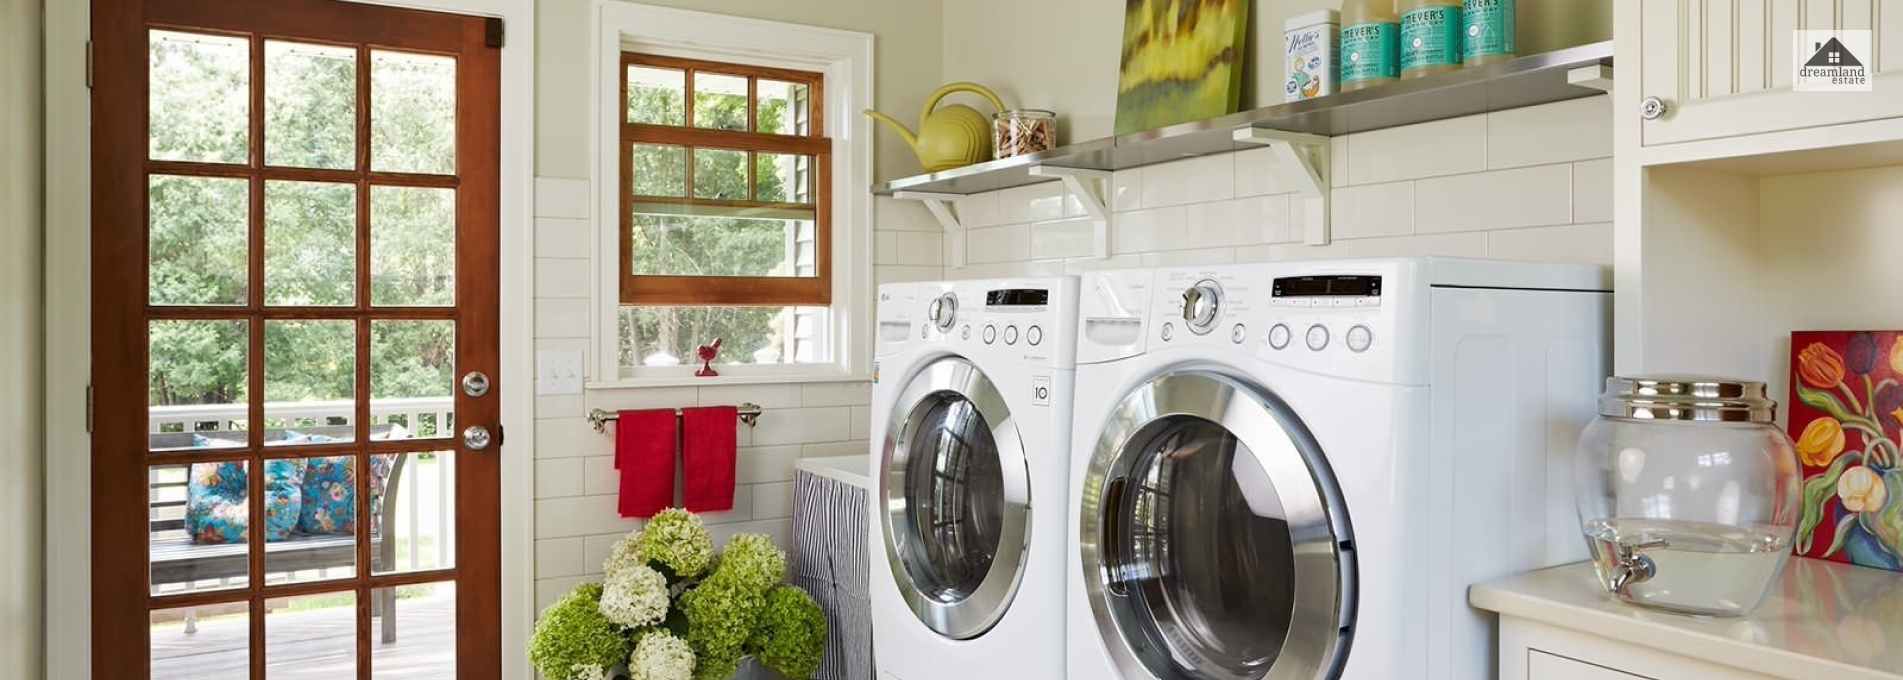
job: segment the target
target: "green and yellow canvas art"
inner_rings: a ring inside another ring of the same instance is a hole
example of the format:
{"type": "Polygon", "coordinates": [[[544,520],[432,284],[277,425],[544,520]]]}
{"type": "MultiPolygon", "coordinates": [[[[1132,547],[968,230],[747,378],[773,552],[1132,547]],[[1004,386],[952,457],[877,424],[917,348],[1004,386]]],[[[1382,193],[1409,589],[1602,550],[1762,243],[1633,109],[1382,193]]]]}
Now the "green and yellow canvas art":
{"type": "Polygon", "coordinates": [[[1242,79],[1242,62],[1251,0],[1126,0],[1126,6],[1115,130],[1118,135],[1230,114],[1238,109],[1242,79]]]}

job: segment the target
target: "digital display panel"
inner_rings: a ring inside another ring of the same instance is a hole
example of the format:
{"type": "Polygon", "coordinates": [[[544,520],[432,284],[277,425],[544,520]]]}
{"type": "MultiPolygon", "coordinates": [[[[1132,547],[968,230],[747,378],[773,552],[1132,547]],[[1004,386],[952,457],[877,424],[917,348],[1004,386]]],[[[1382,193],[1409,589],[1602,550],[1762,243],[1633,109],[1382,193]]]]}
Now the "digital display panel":
{"type": "Polygon", "coordinates": [[[1045,289],[1000,289],[988,291],[986,299],[986,306],[1043,306],[1049,303],[1049,291],[1045,289]]]}
{"type": "Polygon", "coordinates": [[[1377,297],[1381,295],[1381,277],[1366,275],[1329,275],[1321,276],[1282,277],[1274,280],[1272,296],[1276,298],[1293,297],[1377,297]]]}

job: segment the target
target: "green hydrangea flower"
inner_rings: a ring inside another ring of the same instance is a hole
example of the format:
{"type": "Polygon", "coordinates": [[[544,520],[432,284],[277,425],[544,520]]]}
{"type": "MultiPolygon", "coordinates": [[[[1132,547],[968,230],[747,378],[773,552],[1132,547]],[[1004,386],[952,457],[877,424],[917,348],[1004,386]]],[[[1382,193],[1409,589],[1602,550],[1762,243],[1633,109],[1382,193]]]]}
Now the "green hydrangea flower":
{"type": "Polygon", "coordinates": [[[640,532],[633,536],[633,549],[640,562],[652,562],[665,567],[674,579],[692,579],[705,573],[714,556],[712,538],[699,517],[680,508],[670,508],[654,516],[640,532]]]}
{"type": "Polygon", "coordinates": [[[614,667],[626,659],[630,651],[627,637],[599,610],[602,587],[598,584],[583,584],[544,611],[533,632],[529,651],[531,663],[549,680],[575,680],[577,667],[614,667]]]}
{"type": "Polygon", "coordinates": [[[770,590],[765,599],[765,606],[747,649],[769,668],[792,680],[806,680],[816,672],[824,654],[829,626],[822,610],[809,594],[796,586],[782,585],[770,590]]]}
{"type": "Polygon", "coordinates": [[[785,579],[787,565],[785,552],[774,545],[769,537],[761,534],[740,534],[733,537],[720,555],[720,564],[715,573],[716,577],[729,579],[752,592],[762,594],[785,579]]]}
{"type": "Polygon", "coordinates": [[[630,680],[689,680],[693,677],[696,666],[696,657],[688,643],[670,633],[659,630],[640,636],[629,661],[630,680]]]}
{"type": "Polygon", "coordinates": [[[681,606],[687,622],[687,639],[697,658],[696,680],[723,680],[733,673],[765,605],[765,595],[749,588],[722,572],[707,579],[681,598],[681,606]]]}

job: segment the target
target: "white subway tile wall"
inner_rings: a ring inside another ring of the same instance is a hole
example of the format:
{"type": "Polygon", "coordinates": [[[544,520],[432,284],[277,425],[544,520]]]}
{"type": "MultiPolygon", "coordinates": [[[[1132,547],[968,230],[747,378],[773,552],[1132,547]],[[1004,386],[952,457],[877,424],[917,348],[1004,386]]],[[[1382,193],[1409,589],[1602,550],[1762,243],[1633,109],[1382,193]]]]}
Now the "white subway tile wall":
{"type": "Polygon", "coordinates": [[[1090,257],[1094,225],[1068,202],[1058,203],[1058,182],[974,195],[957,203],[965,227],[967,266],[946,268],[945,279],[1033,275],[1128,267],[1349,257],[1435,255],[1611,264],[1611,115],[1607,96],[1596,97],[1332,138],[1332,244],[1306,246],[1299,200],[1290,200],[1293,187],[1283,186],[1269,149],[1252,149],[1112,173],[1109,199],[1114,212],[1110,258],[1090,257]]]}
{"type": "MultiPolygon", "coordinates": [[[[720,543],[740,532],[760,532],[791,548],[792,479],[799,458],[864,454],[868,446],[870,384],[862,382],[834,383],[726,385],[590,390],[580,395],[547,395],[536,398],[535,453],[535,573],[538,611],[580,583],[599,579],[600,565],[615,541],[642,523],[618,517],[612,433],[595,433],[584,417],[590,408],[627,409],[754,403],[766,409],[756,428],[739,424],[735,506],[730,512],[703,514],[720,543]]],[[[536,180],[535,349],[585,351],[589,346],[596,266],[616,266],[614,259],[596,260],[587,180],[542,177],[536,180]]],[[[879,198],[875,206],[874,274],[878,283],[943,278],[942,228],[922,206],[913,202],[879,198]]],[[[1036,215],[1063,214],[1062,201],[1053,195],[1045,206],[1036,215]]]]}

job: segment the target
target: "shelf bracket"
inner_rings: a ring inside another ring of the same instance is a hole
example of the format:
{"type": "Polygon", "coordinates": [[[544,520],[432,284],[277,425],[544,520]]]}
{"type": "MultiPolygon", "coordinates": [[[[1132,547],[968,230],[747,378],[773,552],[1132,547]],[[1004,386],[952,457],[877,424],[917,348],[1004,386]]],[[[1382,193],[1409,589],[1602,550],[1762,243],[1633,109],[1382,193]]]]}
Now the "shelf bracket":
{"type": "Polygon", "coordinates": [[[1613,90],[1613,67],[1602,64],[1592,64],[1571,69],[1567,73],[1568,84],[1609,93],[1613,90]]]}
{"type": "Polygon", "coordinates": [[[965,229],[953,210],[952,203],[966,197],[960,194],[899,191],[892,194],[893,198],[901,200],[916,200],[921,202],[939,222],[947,235],[951,250],[948,258],[950,267],[965,267],[965,229]]]}
{"type": "Polygon", "coordinates": [[[1110,254],[1110,232],[1111,214],[1107,200],[1112,173],[1104,170],[1035,165],[1028,168],[1028,174],[1037,177],[1053,177],[1061,180],[1069,194],[1078,201],[1094,224],[1094,247],[1096,258],[1108,258],[1110,254]]]}
{"type": "Polygon", "coordinates": [[[1304,232],[1303,242],[1309,245],[1327,245],[1330,241],[1330,139],[1325,136],[1252,127],[1234,130],[1232,137],[1235,142],[1269,147],[1278,160],[1277,166],[1282,185],[1294,188],[1301,198],[1299,212],[1291,209],[1291,220],[1301,224],[1304,232]]]}

